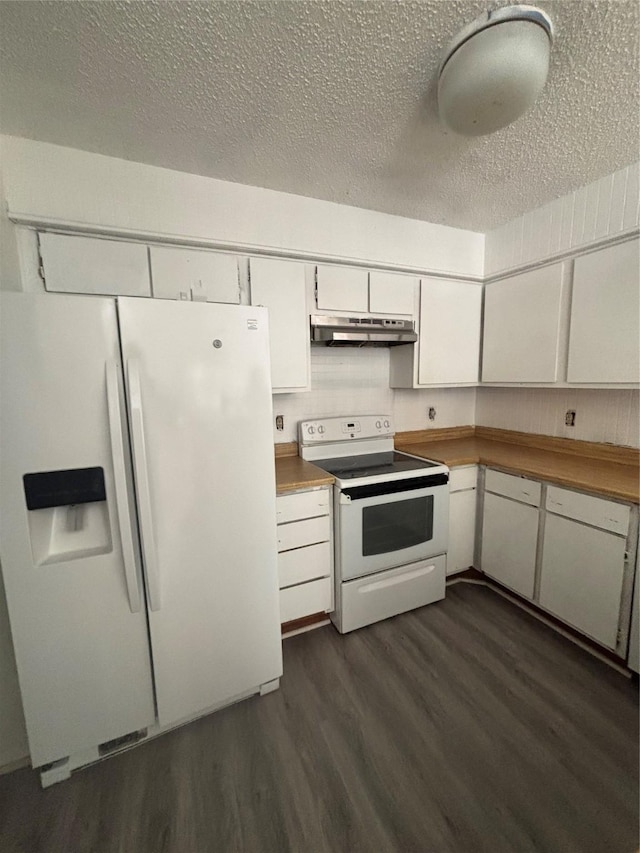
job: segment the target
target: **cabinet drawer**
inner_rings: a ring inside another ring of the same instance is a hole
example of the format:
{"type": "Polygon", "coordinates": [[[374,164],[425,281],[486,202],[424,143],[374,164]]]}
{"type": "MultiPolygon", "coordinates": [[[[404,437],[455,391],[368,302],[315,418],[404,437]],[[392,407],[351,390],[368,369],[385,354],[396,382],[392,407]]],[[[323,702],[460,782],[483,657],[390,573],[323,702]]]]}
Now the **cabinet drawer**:
{"type": "Polygon", "coordinates": [[[330,539],[330,520],[328,515],[320,517],[277,526],[278,548],[279,552],[327,541],[330,539]]]}
{"type": "Polygon", "coordinates": [[[453,492],[470,489],[475,489],[477,485],[477,465],[454,468],[450,469],[449,482],[450,492],[453,492]]]}
{"type": "Polygon", "coordinates": [[[276,500],[276,511],[278,524],[325,515],[329,515],[329,489],[311,491],[278,496],[276,500]]]}
{"type": "Polygon", "coordinates": [[[485,478],[485,490],[534,506],[540,506],[541,488],[541,484],[537,482],[520,477],[507,474],[497,471],[487,468],[485,478]]]}
{"type": "Polygon", "coordinates": [[[586,523],[591,525],[626,537],[628,532],[630,517],[630,507],[603,499],[553,486],[549,486],[547,492],[546,509],[552,513],[586,523]]]}
{"type": "Polygon", "coordinates": [[[297,584],[329,576],[331,567],[330,542],[321,543],[283,552],[278,554],[278,565],[279,585],[281,589],[297,584]]]}
{"type": "Polygon", "coordinates": [[[280,614],[281,624],[320,612],[327,612],[333,609],[331,578],[324,578],[288,588],[280,591],[280,614]]]}

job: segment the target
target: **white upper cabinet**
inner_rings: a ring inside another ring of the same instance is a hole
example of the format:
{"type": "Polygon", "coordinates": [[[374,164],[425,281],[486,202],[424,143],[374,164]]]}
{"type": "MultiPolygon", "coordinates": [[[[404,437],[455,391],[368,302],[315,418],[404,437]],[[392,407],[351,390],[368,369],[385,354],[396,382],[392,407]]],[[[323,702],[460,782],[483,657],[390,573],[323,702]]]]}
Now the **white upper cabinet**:
{"type": "Polygon", "coordinates": [[[150,251],[153,296],[157,298],[194,300],[238,304],[240,300],[239,281],[237,259],[234,255],[224,254],[203,250],[158,246],[151,246],[150,251]]]}
{"type": "Polygon", "coordinates": [[[39,233],[39,241],[46,291],[110,295],[151,296],[147,249],[146,245],[104,239],[44,233],[39,233]]]}
{"type": "Polygon", "coordinates": [[[578,258],[575,262],[571,311],[567,381],[571,383],[640,383],[640,289],[639,272],[640,268],[639,249],[640,242],[637,238],[578,258]]]}
{"type": "Polygon", "coordinates": [[[332,311],[351,312],[355,314],[414,315],[418,281],[416,277],[393,273],[335,266],[317,266],[317,307],[319,311],[332,311]]]}
{"type": "Polygon", "coordinates": [[[418,288],[418,278],[394,273],[372,271],[369,275],[369,309],[370,313],[389,314],[398,314],[413,315],[416,295],[418,288]]]}
{"type": "Polygon", "coordinates": [[[482,286],[473,283],[425,278],[421,280],[420,307],[418,385],[439,384],[477,383],[479,376],[479,363],[482,299],[482,286]]]}
{"type": "Polygon", "coordinates": [[[350,311],[358,313],[368,313],[369,305],[368,270],[335,266],[317,266],[317,306],[319,310],[328,311],[350,311]]]}
{"type": "Polygon", "coordinates": [[[272,386],[274,391],[301,390],[309,387],[310,339],[304,264],[292,261],[284,261],[267,258],[250,258],[251,304],[266,306],[269,314],[272,386]]]}
{"type": "Polygon", "coordinates": [[[485,293],[482,382],[529,383],[553,383],[558,381],[558,374],[563,288],[563,264],[556,264],[486,284],[485,293]]]}
{"type": "Polygon", "coordinates": [[[434,385],[478,384],[482,304],[482,285],[468,282],[423,278],[420,284],[419,341],[414,345],[398,346],[391,348],[390,361],[390,387],[416,388],[434,385]]]}

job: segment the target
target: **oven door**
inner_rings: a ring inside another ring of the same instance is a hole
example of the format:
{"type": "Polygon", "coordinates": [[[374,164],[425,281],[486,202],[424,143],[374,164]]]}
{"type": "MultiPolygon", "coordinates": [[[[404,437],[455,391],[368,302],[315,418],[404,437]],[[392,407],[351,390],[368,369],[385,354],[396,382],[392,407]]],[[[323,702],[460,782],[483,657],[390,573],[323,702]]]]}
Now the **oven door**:
{"type": "Polygon", "coordinates": [[[336,517],[338,522],[337,549],[339,578],[348,580],[445,553],[448,545],[448,521],[449,499],[448,474],[437,475],[343,489],[337,493],[336,517]]]}

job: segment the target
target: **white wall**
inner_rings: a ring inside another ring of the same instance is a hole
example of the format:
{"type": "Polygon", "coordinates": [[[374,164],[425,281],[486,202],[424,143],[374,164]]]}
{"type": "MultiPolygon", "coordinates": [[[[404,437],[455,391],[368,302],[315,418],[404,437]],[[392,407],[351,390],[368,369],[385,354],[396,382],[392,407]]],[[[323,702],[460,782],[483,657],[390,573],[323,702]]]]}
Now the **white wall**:
{"type": "Polygon", "coordinates": [[[541,207],[532,210],[486,234],[485,259],[485,277],[539,261],[546,260],[585,248],[607,238],[611,238],[636,231],[640,223],[640,163],[637,162],[541,207]]]}
{"type": "Polygon", "coordinates": [[[481,278],[484,265],[484,238],[483,234],[269,190],[184,173],[29,140],[5,136],[0,139],[6,198],[10,217],[31,223],[55,224],[107,233],[211,243],[244,251],[266,250],[307,257],[356,261],[481,278]]]}
{"type": "Polygon", "coordinates": [[[371,414],[392,414],[396,431],[402,431],[473,424],[474,420],[476,388],[418,390],[395,390],[389,388],[389,348],[335,348],[311,346],[311,391],[302,393],[278,394],[273,397],[274,415],[284,415],[284,431],[274,431],[274,442],[289,442],[297,439],[296,429],[298,420],[319,417],[371,414]],[[436,407],[436,419],[432,422],[427,419],[427,411],[430,406],[436,407]]]}
{"type": "Polygon", "coordinates": [[[640,390],[543,389],[501,388],[479,388],[477,396],[475,423],[479,425],[589,441],[610,443],[635,447],[640,447],[640,390]],[[564,426],[565,414],[568,409],[576,410],[576,422],[574,427],[564,426]]]}

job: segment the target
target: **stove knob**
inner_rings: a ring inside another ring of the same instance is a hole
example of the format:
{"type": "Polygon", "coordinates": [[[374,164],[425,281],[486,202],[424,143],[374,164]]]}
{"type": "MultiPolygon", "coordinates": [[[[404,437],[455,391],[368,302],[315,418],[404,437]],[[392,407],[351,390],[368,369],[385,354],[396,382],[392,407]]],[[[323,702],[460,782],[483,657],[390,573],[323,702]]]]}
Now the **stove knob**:
{"type": "Polygon", "coordinates": [[[386,429],[390,428],[390,422],[389,420],[385,420],[384,422],[384,426],[386,429]]]}
{"type": "Polygon", "coordinates": [[[312,435],[315,433],[315,429],[313,426],[309,426],[308,429],[308,434],[312,435]]]}
{"type": "Polygon", "coordinates": [[[325,432],[325,427],[321,425],[318,428],[318,433],[320,434],[324,434],[325,432]]]}
{"type": "Polygon", "coordinates": [[[382,424],[381,421],[377,420],[375,425],[377,429],[381,429],[382,428],[382,424]]]}

